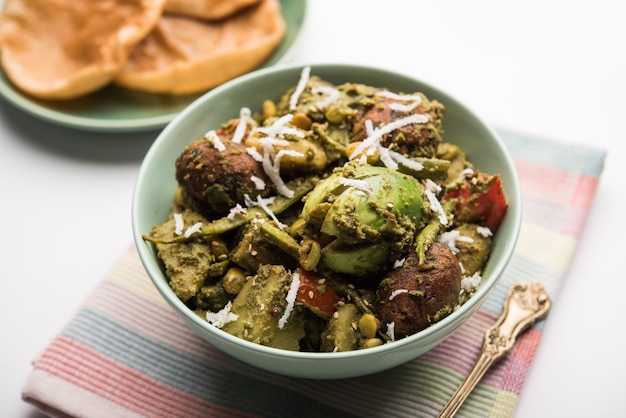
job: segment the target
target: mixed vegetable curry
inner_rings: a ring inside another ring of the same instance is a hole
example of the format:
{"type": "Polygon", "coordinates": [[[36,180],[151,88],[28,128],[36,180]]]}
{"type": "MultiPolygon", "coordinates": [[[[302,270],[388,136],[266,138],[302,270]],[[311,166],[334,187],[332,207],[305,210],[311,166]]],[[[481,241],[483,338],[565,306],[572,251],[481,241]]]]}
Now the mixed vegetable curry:
{"type": "Polygon", "coordinates": [[[356,83],[334,85],[311,74],[307,66],[292,88],[279,97],[266,100],[256,114],[242,107],[240,115],[211,130],[188,146],[176,160],[177,190],[169,219],[143,238],[154,243],[173,291],[193,312],[232,335],[263,345],[292,350],[320,352],[346,351],[377,346],[417,333],[445,317],[469,298],[480,284],[482,272],[490,254],[492,240],[508,207],[499,175],[479,172],[459,147],[444,141],[443,122],[444,105],[420,92],[404,93],[356,83]]]}

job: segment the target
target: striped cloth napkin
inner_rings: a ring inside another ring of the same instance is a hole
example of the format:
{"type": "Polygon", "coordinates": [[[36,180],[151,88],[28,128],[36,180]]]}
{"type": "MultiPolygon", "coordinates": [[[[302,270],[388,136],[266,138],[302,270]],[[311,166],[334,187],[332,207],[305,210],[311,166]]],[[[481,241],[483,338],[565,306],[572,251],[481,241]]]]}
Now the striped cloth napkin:
{"type": "MultiPolygon", "coordinates": [[[[34,362],[33,370],[23,389],[22,398],[50,415],[95,417],[180,416],[344,417],[365,416],[427,417],[436,415],[471,368],[481,348],[484,331],[497,320],[506,291],[516,281],[541,281],[553,300],[564,280],[603,168],[605,152],[597,149],[555,142],[506,131],[500,131],[515,160],[521,180],[524,202],[522,231],[516,251],[501,282],[480,310],[455,333],[429,352],[400,367],[368,376],[344,380],[306,380],[272,374],[241,363],[218,351],[194,334],[161,298],[145,273],[133,245],[128,249],[67,324],[34,362]]],[[[512,416],[544,328],[545,318],[521,335],[513,351],[491,368],[461,408],[458,417],[512,416]]]]}

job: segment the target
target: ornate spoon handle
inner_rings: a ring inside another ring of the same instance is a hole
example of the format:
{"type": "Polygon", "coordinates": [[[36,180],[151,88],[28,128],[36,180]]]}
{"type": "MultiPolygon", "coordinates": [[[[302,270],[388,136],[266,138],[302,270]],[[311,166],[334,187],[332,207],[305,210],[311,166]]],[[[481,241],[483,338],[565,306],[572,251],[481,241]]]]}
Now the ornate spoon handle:
{"type": "Polygon", "coordinates": [[[519,334],[534,322],[547,314],[551,304],[550,299],[541,284],[533,282],[534,283],[517,283],[511,286],[507,294],[501,315],[495,324],[486,331],[480,356],[471,371],[439,414],[438,418],[450,418],[457,412],[461,405],[485,373],[494,362],[502,357],[512,349],[519,334]]]}

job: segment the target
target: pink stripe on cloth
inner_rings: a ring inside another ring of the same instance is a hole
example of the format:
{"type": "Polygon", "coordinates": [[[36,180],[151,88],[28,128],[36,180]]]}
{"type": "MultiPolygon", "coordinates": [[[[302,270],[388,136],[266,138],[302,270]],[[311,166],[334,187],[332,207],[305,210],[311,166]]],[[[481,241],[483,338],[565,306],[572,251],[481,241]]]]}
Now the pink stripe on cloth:
{"type": "Polygon", "coordinates": [[[572,207],[568,214],[569,216],[564,228],[563,233],[578,237],[582,231],[586,217],[590,209],[598,183],[598,179],[586,176],[579,176],[576,187],[576,191],[570,203],[572,207]]]}
{"type": "Polygon", "coordinates": [[[496,315],[483,310],[479,310],[467,320],[465,324],[436,347],[432,350],[422,355],[420,359],[448,368],[462,375],[467,374],[472,367],[482,346],[483,338],[485,330],[495,322],[496,315]]]}
{"type": "Polygon", "coordinates": [[[84,417],[88,415],[91,418],[140,418],[142,415],[125,408],[117,403],[104,398],[73,384],[65,379],[41,369],[36,368],[31,372],[23,393],[23,400],[36,406],[47,415],[55,417],[84,417]]]}
{"type": "MultiPolygon", "coordinates": [[[[234,410],[190,395],[150,378],[134,369],[118,363],[90,348],[65,337],[61,336],[55,338],[35,364],[35,368],[59,377],[70,383],[132,411],[145,416],[158,417],[204,417],[210,410],[213,417],[224,417],[241,416],[256,417],[252,414],[246,414],[239,410],[234,410]]],[[[66,402],[81,402],[81,400],[66,399],[66,402]]]]}
{"type": "Polygon", "coordinates": [[[514,348],[513,352],[508,355],[503,361],[505,370],[501,381],[498,386],[501,389],[519,395],[521,391],[528,372],[542,336],[542,332],[532,328],[524,332],[518,339],[514,348]]]}
{"type": "MultiPolygon", "coordinates": [[[[453,334],[432,350],[421,356],[422,360],[445,367],[458,373],[463,376],[467,375],[471,369],[482,347],[484,335],[487,329],[493,325],[497,319],[496,315],[480,309],[476,314],[469,318],[467,322],[453,334]]],[[[481,384],[488,385],[517,394],[521,392],[522,386],[540,341],[542,332],[532,327],[520,336],[513,351],[502,359],[488,371],[482,379],[481,384]]]]}
{"type": "Polygon", "coordinates": [[[591,205],[598,182],[596,178],[553,167],[521,160],[515,162],[519,175],[522,180],[521,184],[524,201],[524,219],[540,225],[549,225],[548,229],[552,229],[558,224],[558,232],[573,237],[578,237],[582,230],[587,215],[591,205]],[[562,211],[554,210],[551,215],[554,219],[547,217],[546,211],[537,209],[534,205],[545,205],[548,204],[564,207],[562,211]]]}
{"type": "Polygon", "coordinates": [[[541,164],[525,161],[516,160],[515,163],[518,173],[524,179],[521,183],[522,193],[525,198],[539,198],[543,201],[556,203],[568,206],[572,208],[577,208],[588,209],[591,205],[598,182],[596,178],[541,164]],[[572,190],[577,191],[572,194],[572,190]]]}
{"type": "Polygon", "coordinates": [[[520,177],[524,177],[521,183],[522,194],[525,198],[532,197],[536,197],[548,202],[553,202],[566,205],[572,205],[572,195],[571,190],[578,186],[579,180],[582,176],[580,174],[558,168],[532,162],[520,160],[516,160],[515,164],[520,177]]]}

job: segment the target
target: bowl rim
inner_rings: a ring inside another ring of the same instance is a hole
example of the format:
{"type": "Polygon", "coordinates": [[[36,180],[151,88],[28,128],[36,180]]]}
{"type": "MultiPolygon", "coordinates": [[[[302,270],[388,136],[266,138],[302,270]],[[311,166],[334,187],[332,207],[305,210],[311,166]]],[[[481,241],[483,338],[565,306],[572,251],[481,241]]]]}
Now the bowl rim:
{"type": "Polygon", "coordinates": [[[260,352],[267,356],[304,360],[342,359],[371,356],[393,351],[414,344],[416,340],[434,340],[443,329],[453,326],[459,320],[464,321],[481,306],[498,283],[513,254],[521,230],[521,190],[518,174],[509,151],[497,132],[464,103],[437,86],[420,78],[385,68],[368,65],[341,63],[292,63],[257,70],[241,76],[221,85],[199,97],[172,119],[161,132],[146,153],[139,169],[132,198],[131,218],[134,241],[142,263],[149,277],[161,295],[185,321],[189,321],[220,339],[250,351],[260,352]],[[491,268],[488,282],[483,281],[472,297],[473,303],[465,303],[450,314],[428,328],[409,336],[381,346],[344,352],[305,352],[293,351],[260,345],[231,335],[203,320],[186,306],[173,292],[159,267],[155,267],[152,253],[148,251],[149,244],[143,240],[138,221],[140,207],[139,192],[147,176],[146,172],[153,156],[160,146],[183,120],[197,108],[201,107],[208,101],[237,85],[252,82],[270,74],[293,74],[308,66],[314,69],[337,69],[353,71],[368,71],[394,78],[406,79],[425,86],[444,97],[446,102],[452,102],[492,137],[510,170],[509,186],[514,195],[507,195],[509,206],[506,216],[511,224],[511,235],[505,244],[507,248],[502,257],[491,268]],[[516,202],[516,210],[511,210],[511,202],[516,202]]]}

